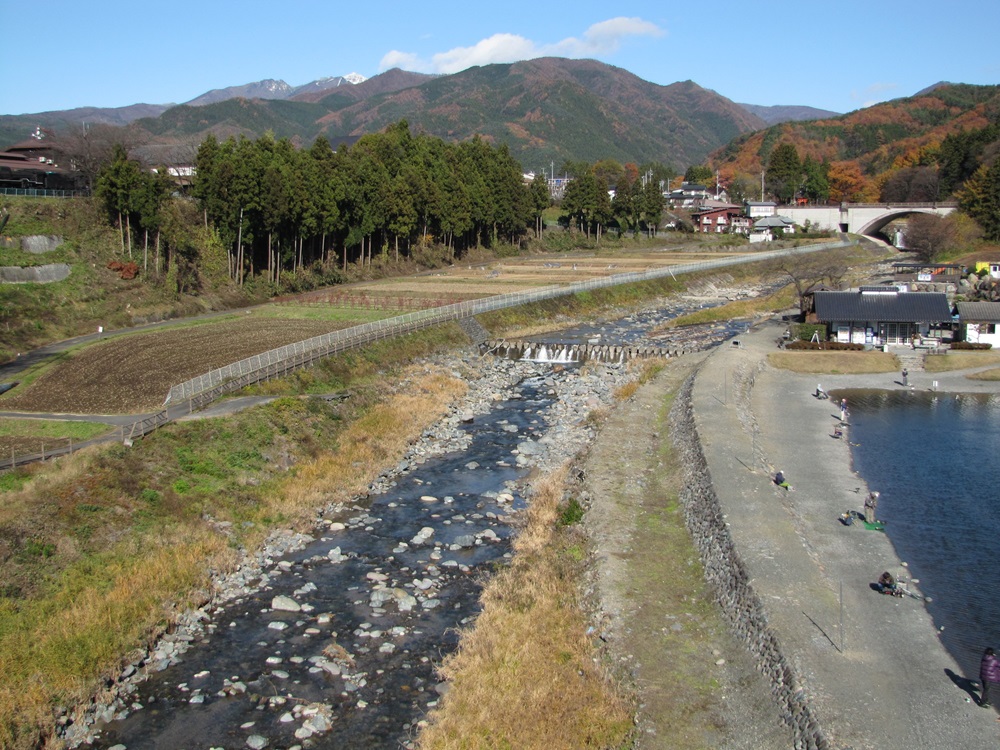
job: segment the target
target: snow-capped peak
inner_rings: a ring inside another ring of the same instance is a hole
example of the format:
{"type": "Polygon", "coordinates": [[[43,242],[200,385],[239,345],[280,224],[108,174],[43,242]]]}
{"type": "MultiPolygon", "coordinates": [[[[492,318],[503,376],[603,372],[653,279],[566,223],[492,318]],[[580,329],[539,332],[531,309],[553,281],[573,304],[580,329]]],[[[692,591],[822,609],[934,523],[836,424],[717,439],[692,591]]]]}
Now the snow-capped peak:
{"type": "Polygon", "coordinates": [[[352,72],[342,76],[344,80],[352,84],[358,84],[368,79],[364,76],[356,72],[352,72]]]}

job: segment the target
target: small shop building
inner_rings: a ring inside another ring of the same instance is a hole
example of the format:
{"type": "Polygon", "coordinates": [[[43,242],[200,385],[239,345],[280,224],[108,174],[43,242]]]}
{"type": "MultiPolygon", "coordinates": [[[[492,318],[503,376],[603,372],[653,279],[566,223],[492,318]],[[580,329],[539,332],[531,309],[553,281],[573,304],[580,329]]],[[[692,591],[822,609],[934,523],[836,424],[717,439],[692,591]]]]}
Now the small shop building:
{"type": "Polygon", "coordinates": [[[955,304],[958,320],[958,330],[956,338],[972,343],[983,344],[989,344],[995,348],[1000,347],[1000,302],[981,301],[959,302],[955,304]]]}
{"type": "Polygon", "coordinates": [[[813,322],[826,324],[828,339],[846,343],[855,343],[873,346],[896,345],[924,345],[933,346],[943,341],[951,341],[953,333],[953,316],[945,294],[929,292],[905,292],[894,286],[861,287],[858,291],[816,291],[813,296],[813,312],[809,317],[813,322]]]}

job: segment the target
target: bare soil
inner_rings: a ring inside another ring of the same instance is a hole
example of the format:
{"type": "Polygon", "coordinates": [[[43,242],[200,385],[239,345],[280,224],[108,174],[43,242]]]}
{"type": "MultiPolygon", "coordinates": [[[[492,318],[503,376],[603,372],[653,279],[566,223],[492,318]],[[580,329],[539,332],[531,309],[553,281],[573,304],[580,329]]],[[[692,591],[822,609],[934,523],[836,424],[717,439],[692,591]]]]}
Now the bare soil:
{"type": "Polygon", "coordinates": [[[7,411],[46,412],[81,414],[118,414],[139,413],[160,408],[171,386],[214,369],[262,352],[345,327],[346,323],[337,321],[272,319],[249,315],[239,319],[155,332],[117,336],[67,356],[28,387],[0,396],[0,409],[7,411]]]}

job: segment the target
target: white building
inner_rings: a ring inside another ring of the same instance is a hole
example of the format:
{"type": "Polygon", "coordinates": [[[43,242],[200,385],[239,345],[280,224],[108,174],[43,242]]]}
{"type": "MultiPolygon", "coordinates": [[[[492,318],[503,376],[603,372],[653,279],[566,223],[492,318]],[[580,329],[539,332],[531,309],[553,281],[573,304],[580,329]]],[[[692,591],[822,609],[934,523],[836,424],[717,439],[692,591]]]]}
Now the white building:
{"type": "Polygon", "coordinates": [[[960,330],[959,338],[971,343],[989,344],[996,348],[1000,346],[1000,302],[981,302],[958,302],[956,306],[960,330]]]}

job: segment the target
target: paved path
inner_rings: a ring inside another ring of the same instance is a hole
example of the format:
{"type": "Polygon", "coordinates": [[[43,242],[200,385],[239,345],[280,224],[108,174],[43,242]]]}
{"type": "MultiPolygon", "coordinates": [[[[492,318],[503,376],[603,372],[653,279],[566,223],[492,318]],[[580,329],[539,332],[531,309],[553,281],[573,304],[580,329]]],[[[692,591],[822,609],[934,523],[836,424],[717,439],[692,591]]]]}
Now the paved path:
{"type": "MultiPolygon", "coordinates": [[[[882,570],[905,571],[886,535],[839,523],[838,516],[850,507],[861,511],[867,487],[852,470],[847,442],[830,437],[840,412],[832,402],[813,398],[818,378],[775,370],[764,363],[784,327],[766,324],[714,353],[699,372],[693,394],[696,423],[714,484],[735,541],[787,659],[797,669],[823,727],[841,748],[888,750],[892,748],[995,748],[1000,742],[1000,729],[995,713],[978,707],[948,674],[976,679],[979,675],[965,675],[940,642],[932,622],[920,600],[880,596],[869,587],[882,570]],[[788,492],[772,484],[773,473],[781,468],[794,488],[788,492]]],[[[964,380],[962,373],[933,374],[918,371],[909,377],[916,388],[929,388],[935,379],[940,390],[1000,392],[1000,384],[964,380]]],[[[823,376],[823,388],[898,388],[899,373],[865,376],[823,376]]]]}

